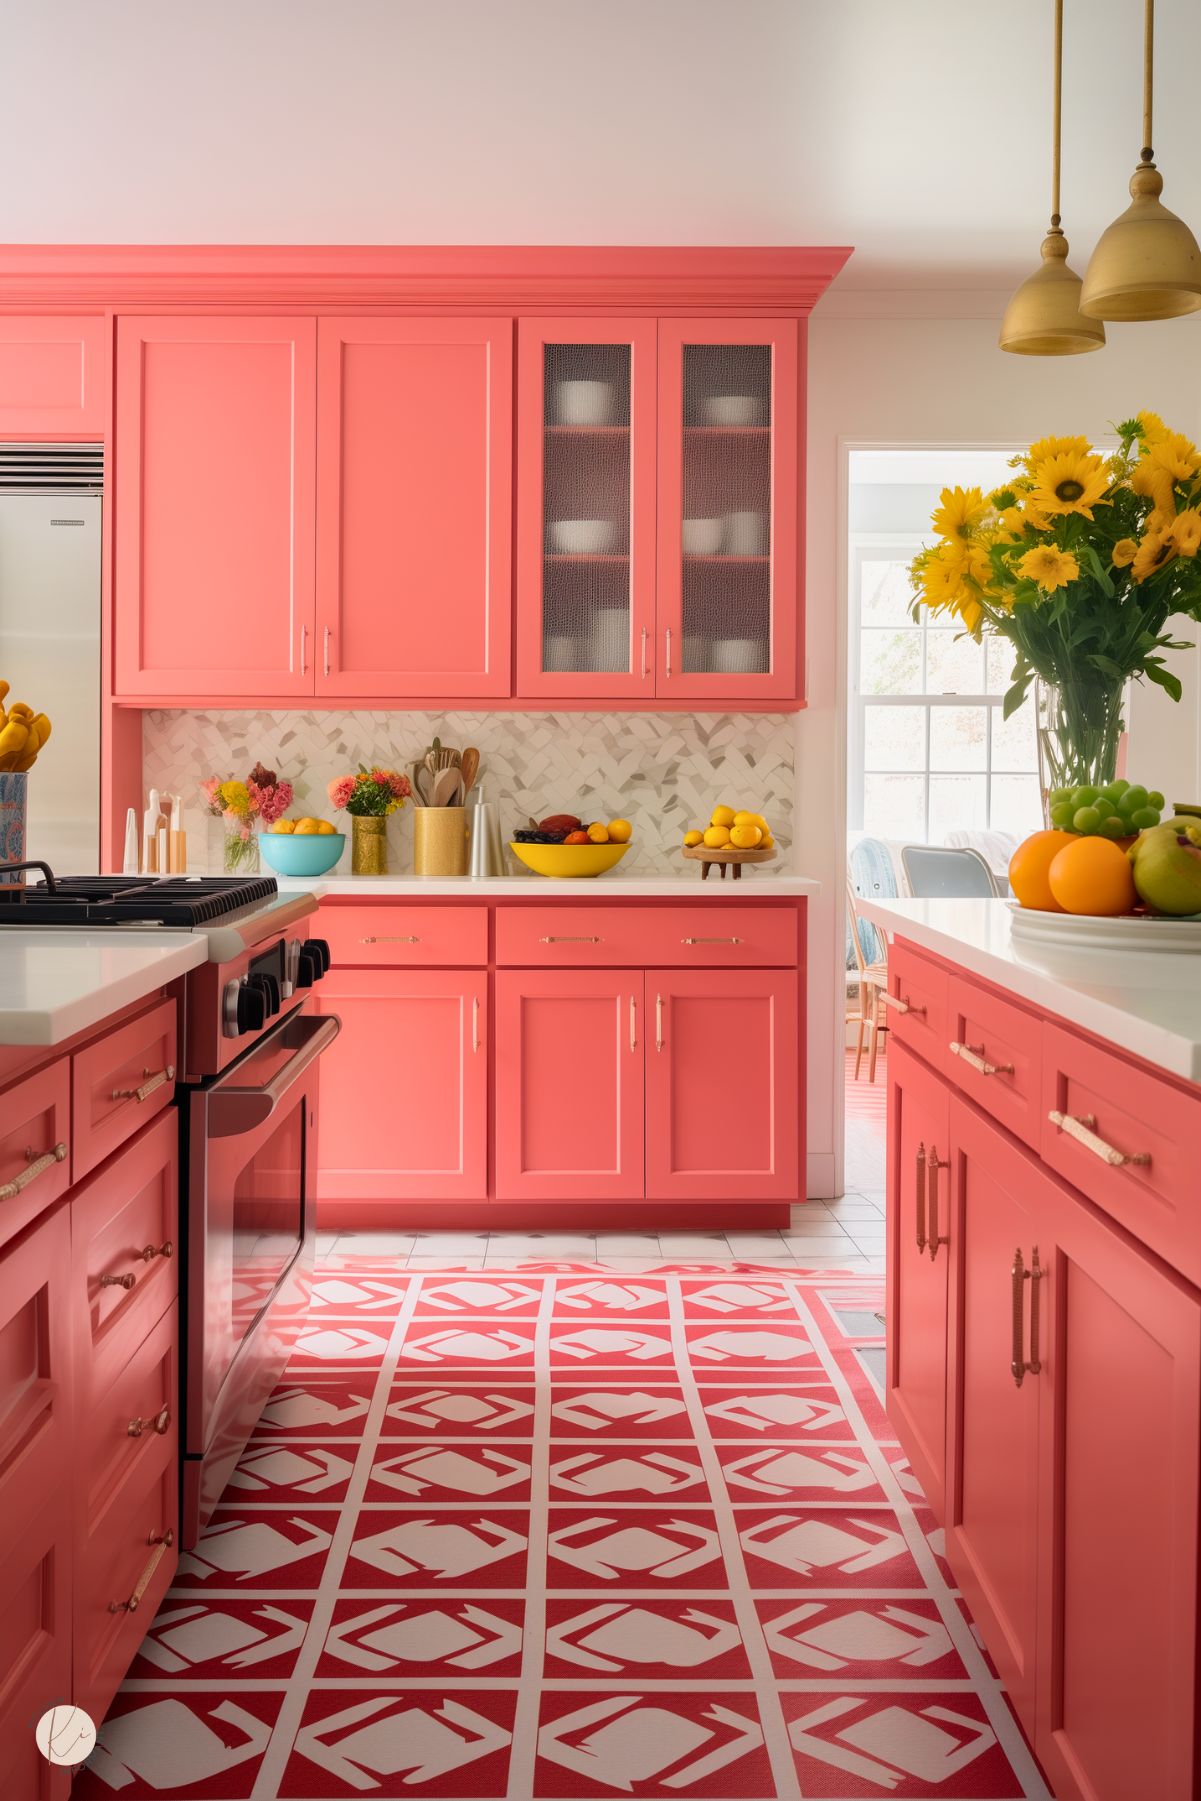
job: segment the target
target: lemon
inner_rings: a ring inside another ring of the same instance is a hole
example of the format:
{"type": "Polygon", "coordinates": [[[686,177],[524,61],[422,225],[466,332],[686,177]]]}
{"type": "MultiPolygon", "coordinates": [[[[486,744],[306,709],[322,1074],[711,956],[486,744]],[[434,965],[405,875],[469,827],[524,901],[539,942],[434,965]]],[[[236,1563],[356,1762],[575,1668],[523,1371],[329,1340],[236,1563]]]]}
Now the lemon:
{"type": "Polygon", "coordinates": [[[271,830],[274,834],[285,835],[293,834],[295,822],[289,819],[284,818],[280,818],[272,825],[271,830]]]}
{"type": "Polygon", "coordinates": [[[765,830],[762,834],[759,843],[759,848],[766,849],[774,848],[775,842],[773,835],[769,830],[765,830]]]}
{"type": "Polygon", "coordinates": [[[736,826],[759,825],[760,821],[758,814],[745,810],[739,810],[735,815],[732,823],[736,826]]]}
{"type": "Polygon", "coordinates": [[[319,835],[334,835],[335,831],[335,827],[332,823],[325,820],[320,820],[316,822],[316,828],[319,835]]]}
{"type": "Polygon", "coordinates": [[[710,823],[711,827],[724,828],[729,828],[735,823],[736,815],[734,810],[726,806],[719,806],[712,813],[710,823]]]}
{"type": "Polygon", "coordinates": [[[696,829],[692,829],[685,832],[683,841],[685,846],[692,847],[702,844],[704,841],[704,833],[696,829]]]}
{"type": "Polygon", "coordinates": [[[730,832],[730,840],[734,847],[740,849],[753,849],[760,844],[763,834],[758,825],[751,823],[742,823],[734,826],[730,832]]]}
{"type": "MultiPolygon", "coordinates": [[[[717,849],[726,848],[731,842],[731,833],[728,827],[723,824],[716,824],[709,827],[703,835],[705,844],[708,848],[717,849]]],[[[718,810],[729,812],[728,808],[718,810]]]]}
{"type": "Polygon", "coordinates": [[[294,831],[296,835],[315,835],[318,830],[318,822],[311,818],[302,818],[295,823],[294,831]]]}
{"type": "Polygon", "coordinates": [[[628,843],[632,836],[632,827],[629,821],[619,818],[609,822],[608,829],[609,840],[616,843],[628,843]]]}
{"type": "Polygon", "coordinates": [[[586,829],[589,840],[595,844],[605,844],[611,839],[608,827],[602,822],[592,822],[586,829]]]}

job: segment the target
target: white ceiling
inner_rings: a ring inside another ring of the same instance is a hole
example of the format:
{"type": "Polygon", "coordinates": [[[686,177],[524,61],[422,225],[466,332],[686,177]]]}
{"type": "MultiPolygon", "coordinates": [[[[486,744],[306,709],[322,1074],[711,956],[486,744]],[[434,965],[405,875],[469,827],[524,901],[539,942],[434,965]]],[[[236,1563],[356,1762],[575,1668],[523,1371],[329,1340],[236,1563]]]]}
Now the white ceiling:
{"type": "MultiPolygon", "coordinates": [[[[1048,209],[1050,0],[204,0],[0,0],[4,47],[0,65],[0,236],[12,242],[278,242],[853,243],[858,249],[841,282],[853,288],[1006,287],[1035,261],[1048,209]]],[[[1067,0],[1064,217],[1079,268],[1097,232],[1121,209],[1139,145],[1141,6],[1137,0],[1067,0]]],[[[1201,59],[1201,9],[1194,0],[1160,0],[1156,150],[1166,178],[1165,200],[1201,231],[1201,161],[1195,153],[1195,82],[1201,59]]]]}

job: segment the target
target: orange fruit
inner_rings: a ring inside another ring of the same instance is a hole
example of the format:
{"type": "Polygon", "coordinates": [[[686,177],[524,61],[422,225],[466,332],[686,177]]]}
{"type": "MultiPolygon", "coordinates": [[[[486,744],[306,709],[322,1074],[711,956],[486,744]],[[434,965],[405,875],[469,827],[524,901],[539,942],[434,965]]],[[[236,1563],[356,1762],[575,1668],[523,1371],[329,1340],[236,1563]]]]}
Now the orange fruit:
{"type": "Polygon", "coordinates": [[[1051,863],[1060,850],[1075,841],[1075,835],[1062,830],[1050,829],[1036,832],[1025,839],[1014,852],[1008,867],[1008,876],[1016,898],[1023,908],[1057,911],[1063,910],[1052,894],[1048,878],[1051,863]]]}
{"type": "Polygon", "coordinates": [[[1049,875],[1051,893],[1062,909],[1074,914],[1116,915],[1130,912],[1136,903],[1137,895],[1128,858],[1115,842],[1099,836],[1074,837],[1051,861],[1049,875]]]}

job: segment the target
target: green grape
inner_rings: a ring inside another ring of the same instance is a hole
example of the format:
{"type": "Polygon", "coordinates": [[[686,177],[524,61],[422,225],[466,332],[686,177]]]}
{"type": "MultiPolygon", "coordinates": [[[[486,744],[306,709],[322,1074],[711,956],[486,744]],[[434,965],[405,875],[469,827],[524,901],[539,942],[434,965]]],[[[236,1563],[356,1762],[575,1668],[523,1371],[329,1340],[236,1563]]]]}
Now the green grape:
{"type": "Polygon", "coordinates": [[[1111,799],[1118,799],[1131,784],[1124,778],[1119,778],[1105,785],[1102,791],[1111,799]]]}
{"type": "Polygon", "coordinates": [[[1072,822],[1072,829],[1081,835],[1088,835],[1096,833],[1101,823],[1101,817],[1094,806],[1082,806],[1075,811],[1072,822]]]}
{"type": "Polygon", "coordinates": [[[1069,802],[1062,802],[1050,808],[1050,817],[1053,827],[1066,830],[1071,828],[1074,810],[1069,802]]]}
{"type": "Polygon", "coordinates": [[[1148,791],[1147,800],[1147,805],[1162,812],[1165,805],[1165,796],[1161,791],[1155,790],[1148,791]]]}
{"type": "Polygon", "coordinates": [[[1121,810],[1129,816],[1135,810],[1148,805],[1148,791],[1142,786],[1137,784],[1129,787],[1122,798],[1121,810]]]}
{"type": "Polygon", "coordinates": [[[1091,786],[1079,786],[1072,791],[1071,798],[1073,805],[1078,808],[1090,806],[1097,796],[1099,790],[1091,786]]]}
{"type": "Polygon", "coordinates": [[[1158,825],[1160,820],[1160,814],[1157,808],[1150,806],[1145,806],[1135,810],[1130,817],[1130,823],[1139,830],[1144,830],[1158,825]]]}
{"type": "Polygon", "coordinates": [[[1101,835],[1114,840],[1125,836],[1125,825],[1121,817],[1117,813],[1113,813],[1101,820],[1099,831],[1101,835]]]}
{"type": "Polygon", "coordinates": [[[1102,821],[1114,814],[1116,810],[1113,802],[1107,798],[1102,790],[1093,803],[1093,808],[1098,814],[1102,821]]]}
{"type": "Polygon", "coordinates": [[[1048,790],[1048,803],[1053,806],[1067,801],[1071,795],[1071,788],[1058,787],[1048,790]]]}

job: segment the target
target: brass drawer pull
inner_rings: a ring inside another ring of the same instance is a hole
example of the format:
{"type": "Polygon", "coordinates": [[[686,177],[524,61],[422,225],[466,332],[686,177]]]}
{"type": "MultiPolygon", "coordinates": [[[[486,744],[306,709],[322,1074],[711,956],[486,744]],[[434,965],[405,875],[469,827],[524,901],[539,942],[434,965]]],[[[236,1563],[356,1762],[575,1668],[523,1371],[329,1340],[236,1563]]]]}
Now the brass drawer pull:
{"type": "Polygon", "coordinates": [[[60,1141],[49,1151],[36,1155],[30,1151],[25,1152],[28,1160],[26,1168],[10,1181],[0,1186],[0,1201],[16,1198],[35,1180],[56,1164],[64,1161],[67,1155],[67,1145],[60,1141]]]}
{"type": "Polygon", "coordinates": [[[877,990],[880,999],[890,1008],[902,1014],[912,1013],[924,1017],[926,1013],[926,1007],[912,1004],[908,999],[892,995],[888,990],[877,990]]]}
{"type": "Polygon", "coordinates": [[[479,1024],[480,1004],[478,996],[473,996],[472,1003],[472,1053],[478,1053],[479,1047],[479,1024]]]}
{"type": "Polygon", "coordinates": [[[656,1026],[656,1051],[661,1052],[663,1048],[663,998],[661,993],[657,993],[655,1006],[656,1026]]]}
{"type": "Polygon", "coordinates": [[[1012,1343],[1011,1370],[1016,1386],[1020,1388],[1026,1373],[1038,1374],[1041,1370],[1040,1350],[1038,1286],[1044,1274],[1040,1264],[1038,1247],[1034,1246],[1030,1270],[1025,1268],[1020,1246],[1016,1249],[1011,1270],[1012,1294],[1012,1343]],[[1030,1356],[1027,1361],[1023,1355],[1023,1303],[1024,1285],[1027,1280],[1031,1282],[1030,1356]]]}
{"type": "Polygon", "coordinates": [[[1048,1120],[1111,1167],[1136,1166],[1148,1167],[1153,1160],[1149,1152],[1128,1154],[1122,1153],[1095,1133],[1096,1117],[1090,1114],[1075,1116],[1053,1109],[1048,1112],[1048,1120]]]}
{"type": "Polygon", "coordinates": [[[149,1263],[159,1257],[169,1259],[173,1256],[174,1250],[173,1241],[167,1240],[161,1246],[146,1245],[139,1254],[142,1261],[149,1263]]]}
{"type": "Polygon", "coordinates": [[[648,639],[648,628],[644,625],[641,629],[641,679],[646,680],[649,674],[647,657],[648,639]]]}
{"type": "Polygon", "coordinates": [[[166,1552],[174,1543],[174,1531],[168,1528],[163,1534],[151,1534],[147,1542],[155,1548],[128,1600],[110,1603],[108,1610],[110,1614],[125,1612],[132,1613],[137,1611],[152,1581],[159,1564],[166,1552]]]}
{"type": "Polygon", "coordinates": [[[153,1073],[147,1068],[143,1069],[143,1084],[137,1087],[113,1089],[111,1097],[114,1101],[127,1098],[133,1099],[140,1104],[159,1088],[173,1081],[175,1073],[175,1067],[169,1064],[161,1070],[153,1073]]]}
{"type": "Polygon", "coordinates": [[[116,1286],[128,1291],[134,1287],[137,1279],[135,1274],[131,1272],[123,1275],[116,1275],[104,1274],[99,1279],[99,1284],[101,1288],[116,1286]]]}
{"type": "Polygon", "coordinates": [[[921,1142],[916,1153],[916,1243],[919,1253],[923,1252],[926,1246],[926,1155],[924,1142],[921,1142]]]}
{"type": "Polygon", "coordinates": [[[672,631],[668,626],[665,630],[665,676],[670,679],[672,675],[672,631]]]}
{"type": "Polygon", "coordinates": [[[148,1428],[159,1436],[165,1436],[170,1430],[172,1419],[169,1405],[164,1405],[156,1416],[150,1420],[145,1420],[139,1416],[131,1420],[127,1428],[127,1437],[140,1438],[148,1428]]]}
{"type": "Polygon", "coordinates": [[[1014,1065],[1010,1063],[990,1064],[984,1057],[984,1046],[972,1046],[951,1040],[949,1047],[951,1053],[985,1076],[1014,1073],[1014,1065]]]}
{"type": "Polygon", "coordinates": [[[540,936],[539,942],[546,945],[554,944],[583,943],[598,944],[603,941],[601,936],[595,935],[567,936],[561,935],[540,936]]]}
{"type": "Polygon", "coordinates": [[[743,939],[737,936],[729,936],[701,937],[687,936],[682,939],[682,943],[688,946],[706,944],[722,944],[737,945],[743,943],[743,939]]]}
{"type": "Polygon", "coordinates": [[[928,1245],[931,1261],[935,1261],[939,1245],[949,1245],[950,1240],[947,1234],[940,1234],[938,1228],[938,1170],[950,1168],[950,1160],[939,1160],[936,1148],[932,1144],[928,1160],[929,1182],[929,1208],[930,1216],[928,1245]]]}
{"type": "Polygon", "coordinates": [[[369,935],[359,939],[359,943],[366,945],[381,943],[393,943],[416,944],[421,941],[418,935],[369,935]]]}
{"type": "Polygon", "coordinates": [[[629,1047],[632,1053],[637,1050],[637,1022],[636,997],[631,994],[629,1005],[629,1047]]]}

